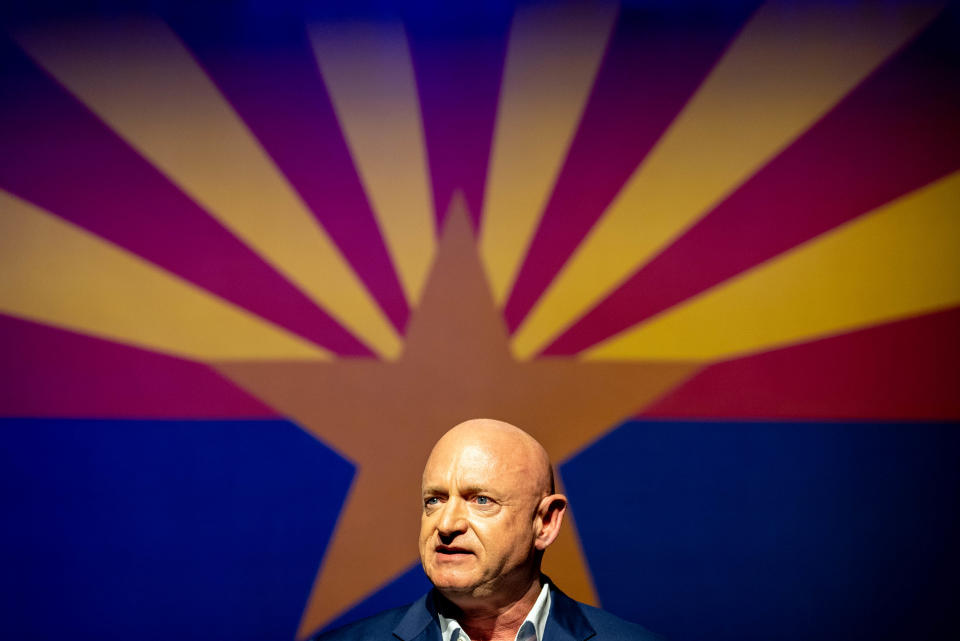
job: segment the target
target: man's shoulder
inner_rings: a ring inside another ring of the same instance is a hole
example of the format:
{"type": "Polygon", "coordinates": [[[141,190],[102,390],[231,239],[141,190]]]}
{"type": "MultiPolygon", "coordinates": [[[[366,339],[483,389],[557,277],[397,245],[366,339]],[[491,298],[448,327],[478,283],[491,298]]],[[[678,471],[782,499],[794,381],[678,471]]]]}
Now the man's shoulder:
{"type": "Polygon", "coordinates": [[[410,608],[412,604],[390,609],[356,621],[330,631],[321,633],[311,638],[311,641],[347,641],[355,639],[374,639],[378,637],[392,638],[392,632],[398,625],[410,608]]]}
{"type": "Polygon", "coordinates": [[[572,599],[559,590],[554,585],[552,618],[562,619],[559,623],[572,632],[574,637],[581,637],[590,636],[574,612],[579,613],[594,633],[596,641],[664,641],[662,637],[635,623],[623,619],[607,611],[572,599]]]}
{"type": "Polygon", "coordinates": [[[598,639],[618,639],[642,641],[664,641],[664,638],[637,624],[623,619],[605,610],[582,603],[577,603],[595,631],[598,639]]]}

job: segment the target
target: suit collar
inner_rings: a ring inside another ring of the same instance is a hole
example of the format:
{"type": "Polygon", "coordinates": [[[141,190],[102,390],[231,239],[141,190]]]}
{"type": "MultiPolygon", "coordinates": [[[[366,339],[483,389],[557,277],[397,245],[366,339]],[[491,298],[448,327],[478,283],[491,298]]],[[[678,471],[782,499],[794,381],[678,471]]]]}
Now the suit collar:
{"type": "Polygon", "coordinates": [[[436,610],[433,603],[433,592],[432,590],[410,606],[403,617],[394,629],[392,634],[402,641],[440,641],[441,637],[436,610]]]}
{"type": "MultiPolygon", "coordinates": [[[[544,577],[545,581],[551,584],[551,605],[544,635],[545,639],[560,641],[585,641],[597,634],[583,613],[578,603],[559,590],[548,578],[544,577]]],[[[441,636],[432,590],[410,606],[403,617],[393,631],[394,636],[403,641],[440,641],[441,636]]]]}
{"type": "Polygon", "coordinates": [[[550,614],[548,619],[544,637],[551,641],[584,641],[596,635],[596,631],[591,626],[578,603],[559,590],[548,578],[544,577],[546,581],[550,582],[552,590],[551,595],[552,600],[550,614]]]}

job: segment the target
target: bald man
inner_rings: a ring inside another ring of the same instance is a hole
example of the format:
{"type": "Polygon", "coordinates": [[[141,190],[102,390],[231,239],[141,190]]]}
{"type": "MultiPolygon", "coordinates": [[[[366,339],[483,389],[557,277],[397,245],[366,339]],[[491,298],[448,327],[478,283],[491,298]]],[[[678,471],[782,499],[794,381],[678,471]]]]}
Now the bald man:
{"type": "Polygon", "coordinates": [[[567,505],[566,496],[555,492],[552,468],[546,451],[532,436],[511,424],[490,419],[471,419],[452,428],[436,444],[428,457],[421,483],[422,506],[419,548],[423,568],[435,588],[412,605],[385,612],[316,638],[320,641],[341,641],[357,639],[399,639],[403,641],[545,641],[626,640],[651,641],[658,638],[646,630],[603,611],[571,600],[539,573],[544,552],[557,537],[567,505]]]}

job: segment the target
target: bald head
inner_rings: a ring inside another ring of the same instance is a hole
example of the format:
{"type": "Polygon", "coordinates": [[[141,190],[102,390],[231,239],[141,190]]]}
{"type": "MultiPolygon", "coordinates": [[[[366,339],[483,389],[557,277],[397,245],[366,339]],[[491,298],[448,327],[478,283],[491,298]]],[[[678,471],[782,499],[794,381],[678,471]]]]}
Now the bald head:
{"type": "Polygon", "coordinates": [[[485,418],[478,418],[463,422],[448,430],[435,445],[428,459],[427,468],[435,458],[448,456],[454,452],[480,448],[496,456],[512,472],[516,472],[523,476],[532,490],[538,498],[554,493],[555,485],[552,467],[547,452],[539,442],[525,431],[507,422],[485,418]]]}
{"type": "Polygon", "coordinates": [[[494,608],[536,596],[539,590],[539,572],[543,553],[557,536],[566,506],[566,498],[554,492],[552,471],[547,452],[531,435],[512,425],[492,419],[473,419],[453,427],[436,443],[427,460],[422,479],[423,512],[421,517],[420,550],[424,570],[441,593],[461,608],[494,608]]]}

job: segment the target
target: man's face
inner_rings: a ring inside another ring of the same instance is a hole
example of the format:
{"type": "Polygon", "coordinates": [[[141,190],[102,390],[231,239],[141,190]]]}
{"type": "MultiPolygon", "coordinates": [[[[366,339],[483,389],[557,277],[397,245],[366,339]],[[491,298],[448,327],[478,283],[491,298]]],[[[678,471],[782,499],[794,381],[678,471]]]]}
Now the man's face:
{"type": "Polygon", "coordinates": [[[520,448],[516,444],[491,437],[483,442],[440,442],[431,455],[424,472],[422,488],[423,507],[419,543],[424,570],[434,585],[447,596],[459,595],[481,598],[499,592],[506,583],[528,581],[535,564],[536,512],[541,493],[520,448]]]}

